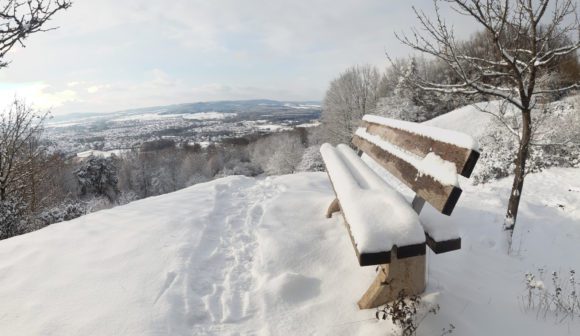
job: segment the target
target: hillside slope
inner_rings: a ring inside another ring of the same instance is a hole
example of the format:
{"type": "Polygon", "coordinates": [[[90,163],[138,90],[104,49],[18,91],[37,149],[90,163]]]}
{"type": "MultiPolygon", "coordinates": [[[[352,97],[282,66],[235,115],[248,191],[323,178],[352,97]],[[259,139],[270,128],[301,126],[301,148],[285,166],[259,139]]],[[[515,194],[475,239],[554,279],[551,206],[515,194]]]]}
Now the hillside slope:
{"type": "Polygon", "coordinates": [[[470,135],[474,138],[478,139],[486,132],[488,125],[494,122],[494,116],[488,113],[483,112],[480,110],[495,112],[499,110],[499,101],[493,101],[491,102],[484,102],[471,105],[467,105],[451,111],[442,115],[427,121],[423,123],[433,126],[459,131],[470,135]]]}
{"type": "MultiPolygon", "coordinates": [[[[374,276],[374,267],[359,268],[340,215],[327,220],[323,214],[334,195],[325,173],[303,173],[270,178],[228,177],[162,196],[151,198],[48,227],[39,231],[0,242],[0,335],[383,335],[392,329],[388,323],[374,321],[374,311],[358,311],[355,304],[374,276]]],[[[434,335],[450,323],[455,324],[457,335],[567,335],[580,327],[578,322],[556,324],[550,320],[537,319],[534,313],[525,313],[517,302],[524,293],[523,273],[538,267],[566,272],[569,268],[580,269],[580,169],[554,169],[528,177],[517,235],[518,255],[509,258],[497,245],[509,180],[478,187],[465,185],[462,199],[452,217],[442,217],[427,206],[421,220],[449,220],[459,223],[464,241],[462,250],[441,255],[429,255],[429,292],[439,292],[440,315],[428,317],[421,326],[419,335],[434,335]]]]}

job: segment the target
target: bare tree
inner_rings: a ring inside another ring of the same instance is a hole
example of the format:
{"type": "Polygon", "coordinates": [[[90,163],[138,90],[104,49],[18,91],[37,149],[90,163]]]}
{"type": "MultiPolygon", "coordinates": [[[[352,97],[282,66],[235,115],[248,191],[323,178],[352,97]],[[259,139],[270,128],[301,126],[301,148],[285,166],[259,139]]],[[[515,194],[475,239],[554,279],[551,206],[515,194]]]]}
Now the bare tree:
{"type": "Polygon", "coordinates": [[[41,130],[46,114],[39,114],[21,101],[15,100],[7,111],[0,113],[0,201],[6,201],[11,193],[22,193],[28,184],[32,173],[31,169],[34,165],[32,161],[37,159],[38,154],[36,151],[30,152],[30,145],[41,130]]]}
{"type": "Polygon", "coordinates": [[[363,115],[372,111],[375,107],[378,99],[379,91],[379,86],[381,78],[379,72],[376,68],[369,65],[352,67],[348,69],[337,78],[332,81],[324,99],[323,106],[322,119],[326,140],[333,143],[349,143],[353,133],[363,115]]]}
{"type": "Polygon", "coordinates": [[[7,66],[8,63],[5,59],[6,54],[16,45],[24,46],[24,40],[30,35],[34,33],[48,31],[56,28],[44,28],[45,24],[60,10],[67,9],[71,6],[71,1],[67,0],[4,0],[0,2],[0,68],[7,66]]]}
{"type": "Polygon", "coordinates": [[[418,51],[431,55],[445,63],[456,74],[457,80],[454,84],[433,83],[418,76],[413,79],[414,84],[423,90],[466,95],[482,94],[489,97],[496,97],[515,107],[519,111],[520,121],[516,129],[504,120],[502,113],[487,112],[495,115],[518,139],[518,147],[515,161],[515,174],[504,223],[509,247],[516,222],[526,169],[526,162],[530,150],[533,127],[532,112],[545,95],[565,92],[580,86],[578,82],[563,86],[542,86],[540,78],[544,78],[560,59],[573,55],[580,46],[579,37],[580,31],[575,0],[442,0],[452,4],[452,8],[458,13],[472,18],[482,27],[489,42],[489,48],[481,54],[474,54],[461,42],[456,40],[453,27],[446,22],[439,10],[439,0],[434,0],[435,8],[435,16],[431,18],[423,12],[413,8],[421,27],[413,30],[411,35],[397,35],[398,39],[404,44],[418,51]]]}

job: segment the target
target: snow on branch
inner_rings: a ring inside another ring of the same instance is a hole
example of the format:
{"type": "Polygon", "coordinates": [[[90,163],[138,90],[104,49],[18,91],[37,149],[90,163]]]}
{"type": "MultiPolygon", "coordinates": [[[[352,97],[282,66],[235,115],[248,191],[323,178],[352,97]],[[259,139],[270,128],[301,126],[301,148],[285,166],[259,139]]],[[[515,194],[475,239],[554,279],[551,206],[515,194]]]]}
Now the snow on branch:
{"type": "Polygon", "coordinates": [[[44,28],[45,24],[51,19],[53,15],[59,11],[68,9],[72,3],[68,0],[9,0],[0,5],[0,67],[5,67],[8,63],[3,60],[6,55],[14,46],[18,44],[24,47],[24,41],[30,34],[52,30],[57,28],[44,28]]]}

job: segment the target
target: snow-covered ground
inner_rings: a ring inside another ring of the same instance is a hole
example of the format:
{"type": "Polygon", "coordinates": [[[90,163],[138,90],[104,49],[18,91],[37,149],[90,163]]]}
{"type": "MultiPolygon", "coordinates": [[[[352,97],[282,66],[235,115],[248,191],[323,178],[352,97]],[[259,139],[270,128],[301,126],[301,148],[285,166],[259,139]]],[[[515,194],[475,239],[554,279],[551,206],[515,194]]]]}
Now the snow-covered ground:
{"type": "Polygon", "coordinates": [[[91,156],[99,156],[107,158],[113,155],[119,156],[128,151],[130,151],[130,149],[116,149],[114,150],[105,151],[95,150],[90,150],[82,152],[77,153],[76,156],[79,158],[87,158],[91,156]]]}
{"type": "MultiPolygon", "coordinates": [[[[229,177],[89,215],[0,242],[0,335],[388,335],[391,330],[389,323],[374,321],[374,310],[359,311],[355,303],[374,277],[375,267],[359,267],[340,215],[326,220],[324,213],[334,194],[325,173],[302,173],[270,178],[229,177]]],[[[580,272],[580,169],[553,169],[530,176],[526,181],[516,235],[516,255],[508,257],[500,247],[500,230],[510,183],[509,179],[475,187],[463,181],[464,192],[452,217],[439,215],[427,205],[421,220],[456,222],[463,236],[463,248],[459,251],[438,255],[429,254],[428,292],[439,292],[440,314],[428,316],[421,326],[419,335],[439,335],[441,329],[453,323],[456,335],[578,335],[580,321],[556,324],[551,320],[537,319],[534,313],[525,313],[518,303],[524,292],[524,272],[542,268],[567,272],[571,267],[580,272]]]]}
{"type": "Polygon", "coordinates": [[[189,120],[221,120],[223,119],[237,116],[237,113],[224,113],[212,111],[213,112],[184,113],[178,114],[154,114],[150,113],[131,115],[110,120],[118,122],[138,120],[145,121],[157,120],[168,119],[177,119],[181,118],[189,120]]]}

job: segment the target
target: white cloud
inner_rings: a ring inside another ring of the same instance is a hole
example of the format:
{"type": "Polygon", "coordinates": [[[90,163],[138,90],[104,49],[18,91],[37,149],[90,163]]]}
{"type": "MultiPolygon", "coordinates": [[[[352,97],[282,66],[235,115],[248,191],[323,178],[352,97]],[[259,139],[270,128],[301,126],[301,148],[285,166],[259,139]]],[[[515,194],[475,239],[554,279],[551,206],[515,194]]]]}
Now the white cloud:
{"type": "MultiPolygon", "coordinates": [[[[321,99],[330,81],[348,66],[364,63],[386,66],[385,49],[395,56],[405,55],[409,52],[394,40],[393,31],[405,29],[413,24],[411,4],[429,10],[432,6],[431,0],[390,1],[386,0],[320,0],[298,1],[266,0],[174,0],[170,1],[148,0],[78,0],[67,12],[59,13],[51,23],[60,29],[31,36],[25,49],[17,47],[9,56],[13,61],[8,68],[0,70],[0,81],[10,83],[27,83],[27,94],[39,105],[50,105],[57,113],[108,111],[151,105],[160,105],[201,100],[255,98],[294,99],[321,99]]],[[[468,34],[472,29],[461,29],[462,34],[468,34]]],[[[462,22],[458,21],[460,27],[470,27],[462,22]]]]}
{"type": "Polygon", "coordinates": [[[77,101],[78,99],[77,91],[70,89],[57,90],[45,83],[39,82],[37,83],[27,83],[15,85],[7,85],[2,89],[0,89],[0,105],[5,106],[9,105],[15,98],[22,99],[31,104],[36,108],[43,109],[51,109],[62,106],[67,103],[77,101]]]}
{"type": "Polygon", "coordinates": [[[98,85],[92,85],[86,88],[86,91],[91,94],[96,93],[104,89],[110,88],[110,85],[108,84],[102,84],[98,85]]]}

